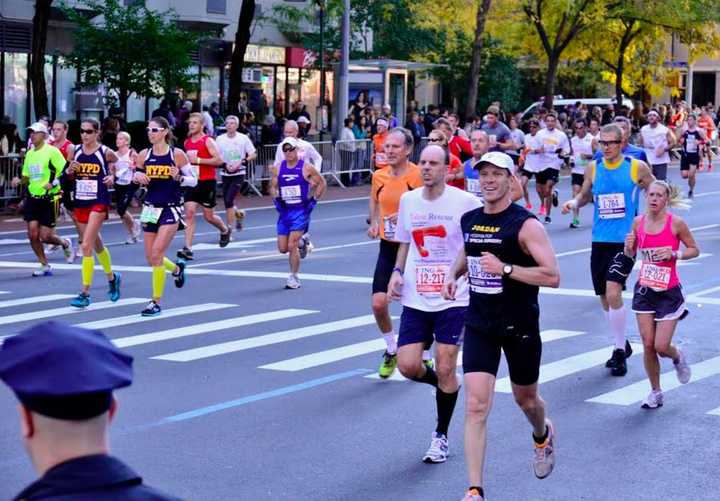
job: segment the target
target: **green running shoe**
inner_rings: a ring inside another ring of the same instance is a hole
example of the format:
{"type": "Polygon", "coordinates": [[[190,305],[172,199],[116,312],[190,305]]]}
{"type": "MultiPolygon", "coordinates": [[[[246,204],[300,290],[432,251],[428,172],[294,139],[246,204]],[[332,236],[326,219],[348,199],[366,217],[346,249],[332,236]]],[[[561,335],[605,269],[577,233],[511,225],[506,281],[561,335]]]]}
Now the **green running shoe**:
{"type": "Polygon", "coordinates": [[[385,379],[389,378],[394,372],[397,366],[397,354],[391,354],[385,351],[383,355],[383,360],[379,368],[378,373],[381,379],[385,379]]]}
{"type": "Polygon", "coordinates": [[[427,369],[434,369],[434,360],[432,359],[426,359],[428,360],[423,360],[423,364],[425,365],[427,369]]]}

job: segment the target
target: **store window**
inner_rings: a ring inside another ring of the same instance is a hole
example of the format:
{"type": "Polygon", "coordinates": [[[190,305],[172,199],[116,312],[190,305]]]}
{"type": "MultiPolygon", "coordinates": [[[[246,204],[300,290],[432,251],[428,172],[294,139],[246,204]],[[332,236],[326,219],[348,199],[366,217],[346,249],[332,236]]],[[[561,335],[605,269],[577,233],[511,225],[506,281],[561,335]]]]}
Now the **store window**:
{"type": "Polygon", "coordinates": [[[276,75],[277,80],[276,87],[277,91],[277,95],[275,101],[275,113],[276,117],[281,117],[285,115],[286,96],[286,92],[287,76],[285,67],[278,67],[276,75]]]}
{"type": "Polygon", "coordinates": [[[128,98],[127,107],[126,122],[141,121],[145,120],[145,98],[139,98],[134,94],[128,98]]]}
{"type": "Polygon", "coordinates": [[[274,109],[275,101],[274,88],[275,84],[274,67],[270,66],[262,67],[261,85],[264,102],[264,108],[265,114],[274,109]]]}
{"type": "Polygon", "coordinates": [[[62,66],[63,58],[58,58],[56,92],[56,115],[58,119],[65,120],[69,120],[75,118],[75,100],[74,91],[76,83],[76,77],[77,73],[75,69],[62,66]]]}
{"type": "MultiPolygon", "coordinates": [[[[53,66],[52,56],[45,56],[46,61],[44,68],[44,74],[46,86],[46,91],[48,112],[48,116],[52,117],[52,99],[53,79],[52,64],[53,66]]],[[[35,101],[33,93],[31,88],[30,97],[30,112],[31,122],[36,121],[38,117],[36,115],[34,105],[35,107],[35,101]]]]}
{"type": "Polygon", "coordinates": [[[220,67],[204,67],[203,72],[206,76],[202,79],[201,86],[201,104],[210,107],[211,103],[215,102],[220,103],[220,67]]]}
{"type": "Polygon", "coordinates": [[[5,81],[4,98],[5,114],[10,117],[11,121],[17,124],[19,130],[24,129],[29,122],[26,116],[27,92],[28,74],[27,70],[28,60],[28,55],[19,53],[5,53],[5,62],[4,75],[5,81]]]}
{"type": "Polygon", "coordinates": [[[286,97],[289,103],[288,109],[291,111],[294,104],[300,97],[301,88],[300,83],[300,70],[297,68],[288,68],[288,94],[286,97]]]}
{"type": "Polygon", "coordinates": [[[301,92],[302,100],[305,106],[305,110],[311,116],[311,132],[319,131],[321,115],[320,104],[320,71],[316,70],[304,69],[302,72],[302,79],[301,92]]]}

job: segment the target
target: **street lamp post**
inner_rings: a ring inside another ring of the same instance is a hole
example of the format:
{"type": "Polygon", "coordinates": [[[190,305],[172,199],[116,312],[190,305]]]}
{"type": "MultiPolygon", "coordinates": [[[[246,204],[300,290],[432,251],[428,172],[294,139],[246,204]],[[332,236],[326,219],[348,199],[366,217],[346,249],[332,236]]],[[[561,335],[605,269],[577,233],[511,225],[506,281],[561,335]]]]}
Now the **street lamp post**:
{"type": "Polygon", "coordinates": [[[325,0],[316,0],[319,8],[320,40],[320,48],[319,52],[320,64],[320,98],[319,102],[320,112],[320,120],[319,136],[320,140],[322,142],[325,125],[323,122],[325,103],[326,81],[325,75],[324,48],[324,24],[325,4],[325,0]]]}

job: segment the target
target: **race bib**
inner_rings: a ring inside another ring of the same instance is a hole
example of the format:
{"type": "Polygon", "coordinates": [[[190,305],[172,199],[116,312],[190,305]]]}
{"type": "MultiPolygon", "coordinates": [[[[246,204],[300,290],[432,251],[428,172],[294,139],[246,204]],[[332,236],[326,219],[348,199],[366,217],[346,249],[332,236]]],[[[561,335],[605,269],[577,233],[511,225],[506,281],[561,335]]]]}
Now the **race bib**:
{"type": "Polygon", "coordinates": [[[480,182],[479,179],[474,179],[466,178],[467,186],[467,191],[472,194],[476,195],[477,197],[482,198],[482,194],[480,186],[480,182]]]}
{"type": "Polygon", "coordinates": [[[615,193],[613,194],[604,194],[598,195],[598,205],[599,217],[602,219],[620,219],[625,217],[626,208],[624,194],[622,193],[615,193]]]}
{"type": "MultiPolygon", "coordinates": [[[[194,163],[193,164],[192,161],[190,166],[192,171],[195,178],[199,178],[199,175],[200,167],[194,163]]],[[[195,160],[193,161],[197,161],[198,157],[197,155],[198,151],[196,150],[188,150],[186,153],[188,154],[188,158],[190,158],[190,154],[194,152],[195,160]]]]}
{"type": "Polygon", "coordinates": [[[698,150],[698,146],[696,137],[693,135],[688,135],[686,139],[686,151],[689,153],[696,153],[698,150]]]}
{"type": "Polygon", "coordinates": [[[299,203],[301,195],[301,187],[298,185],[291,186],[285,186],[281,187],[281,197],[285,202],[290,203],[299,203]]]}
{"type": "Polygon", "coordinates": [[[118,184],[122,184],[124,185],[128,184],[132,181],[133,173],[128,162],[126,161],[118,161],[116,164],[116,169],[115,173],[117,180],[118,184]]]}
{"type": "Polygon", "coordinates": [[[397,225],[392,216],[383,217],[383,225],[384,235],[385,239],[390,239],[390,240],[394,239],[397,225]]]}
{"type": "Polygon", "coordinates": [[[75,198],[79,200],[93,200],[97,198],[98,188],[98,180],[76,180],[75,198]]]}
{"type": "Polygon", "coordinates": [[[162,213],[163,207],[155,207],[148,205],[144,205],[140,217],[140,221],[143,223],[147,223],[156,224],[159,220],[162,213]]]}
{"type": "Polygon", "coordinates": [[[28,176],[31,181],[41,181],[43,177],[42,167],[40,165],[34,164],[28,167],[29,176],[28,176]]]}
{"type": "Polygon", "coordinates": [[[449,270],[449,266],[445,265],[420,265],[416,267],[416,291],[422,295],[438,295],[441,291],[449,270]]]}
{"type": "Polygon", "coordinates": [[[670,282],[671,272],[671,268],[666,266],[660,266],[646,262],[642,263],[640,270],[639,282],[641,286],[648,287],[654,290],[662,291],[667,290],[670,282]]]}
{"type": "Polygon", "coordinates": [[[660,251],[667,250],[672,251],[672,249],[669,245],[664,247],[658,247],[646,248],[640,249],[640,251],[643,261],[651,263],[658,263],[666,260],[659,257],[660,251]]]}
{"type": "Polygon", "coordinates": [[[469,285],[472,292],[483,294],[499,294],[503,292],[502,276],[490,273],[482,269],[480,262],[480,257],[476,256],[467,256],[469,285]]]}

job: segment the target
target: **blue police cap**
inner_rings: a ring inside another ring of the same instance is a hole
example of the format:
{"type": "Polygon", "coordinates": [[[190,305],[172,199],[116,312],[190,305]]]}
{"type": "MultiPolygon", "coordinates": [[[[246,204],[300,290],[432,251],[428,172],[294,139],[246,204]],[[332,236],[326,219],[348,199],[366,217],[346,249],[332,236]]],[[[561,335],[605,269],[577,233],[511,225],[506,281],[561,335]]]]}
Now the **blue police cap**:
{"type": "Polygon", "coordinates": [[[27,407],[42,414],[63,419],[86,419],[100,414],[109,408],[112,396],[112,390],[128,386],[132,383],[132,357],[118,350],[101,331],[84,329],[55,321],[41,323],[5,340],[0,351],[0,377],[27,407]]]}

